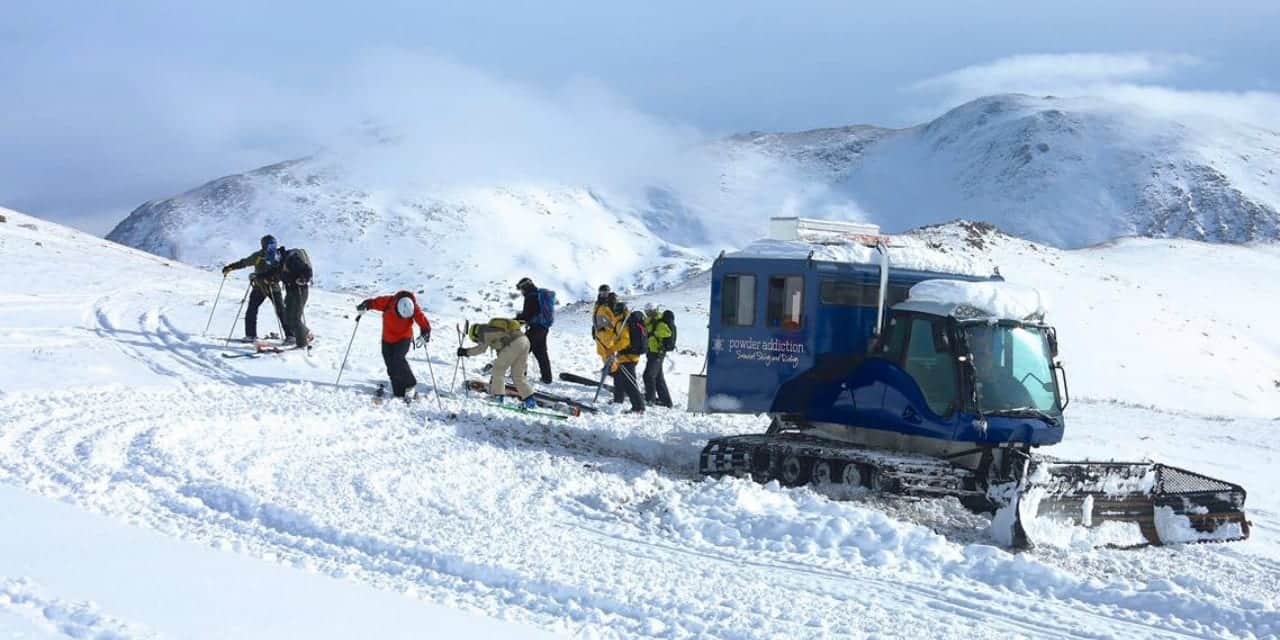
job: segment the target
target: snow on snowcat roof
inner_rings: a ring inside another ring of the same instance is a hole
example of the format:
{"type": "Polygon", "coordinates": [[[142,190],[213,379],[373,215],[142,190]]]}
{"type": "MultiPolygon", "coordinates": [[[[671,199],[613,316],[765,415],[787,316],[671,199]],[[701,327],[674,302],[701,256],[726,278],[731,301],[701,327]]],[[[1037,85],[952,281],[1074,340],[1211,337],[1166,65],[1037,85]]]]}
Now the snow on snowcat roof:
{"type": "Polygon", "coordinates": [[[911,287],[907,300],[894,306],[894,310],[915,311],[938,316],[948,316],[967,321],[992,321],[1009,320],[1019,322],[1041,322],[1047,312],[1047,305],[1042,295],[1034,288],[1002,281],[990,281],[972,282],[956,280],[935,279],[921,282],[911,287]]]}
{"type": "MultiPolygon", "coordinates": [[[[726,253],[725,258],[789,259],[861,264],[878,266],[880,262],[879,252],[873,247],[850,241],[819,241],[760,239],[738,251],[726,253]]],[[[889,238],[888,252],[890,268],[926,272],[984,277],[992,275],[990,267],[967,256],[946,253],[930,248],[918,239],[894,236],[889,238]]]]}

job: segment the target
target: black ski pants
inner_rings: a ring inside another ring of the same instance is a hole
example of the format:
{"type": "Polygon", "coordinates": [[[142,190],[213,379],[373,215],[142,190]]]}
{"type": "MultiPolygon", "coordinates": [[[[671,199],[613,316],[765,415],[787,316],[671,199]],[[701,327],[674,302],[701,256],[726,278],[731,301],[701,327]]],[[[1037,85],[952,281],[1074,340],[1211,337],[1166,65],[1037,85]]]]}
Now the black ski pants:
{"type": "Polygon", "coordinates": [[[285,288],[286,326],[292,333],[296,341],[296,346],[302,348],[307,346],[310,332],[306,326],[304,318],[305,308],[309,294],[309,285],[287,284],[285,288]]]}
{"type": "Polygon", "coordinates": [[[393,392],[395,397],[404,397],[406,390],[416,386],[417,381],[407,360],[407,356],[412,345],[412,339],[407,339],[392,343],[382,342],[382,354],[393,392]]]}
{"type": "Polygon", "coordinates": [[[284,338],[292,337],[292,332],[285,319],[285,305],[280,287],[276,282],[268,285],[260,284],[253,287],[251,291],[245,316],[245,334],[247,338],[257,338],[257,323],[259,308],[266,299],[270,299],[275,313],[281,327],[285,333],[284,338]]]}
{"type": "Polygon", "coordinates": [[[624,395],[630,400],[632,411],[644,412],[644,402],[636,378],[636,362],[619,363],[617,370],[613,372],[614,393],[615,401],[620,403],[624,395]]]}
{"type": "Polygon", "coordinates": [[[665,353],[651,353],[647,354],[646,364],[643,371],[644,397],[646,403],[671,408],[673,405],[665,379],[663,367],[665,359],[665,353]]]}
{"type": "Polygon", "coordinates": [[[552,372],[547,347],[548,327],[529,325],[525,334],[529,340],[531,347],[531,351],[538,364],[541,382],[549,384],[553,381],[552,372]]]}

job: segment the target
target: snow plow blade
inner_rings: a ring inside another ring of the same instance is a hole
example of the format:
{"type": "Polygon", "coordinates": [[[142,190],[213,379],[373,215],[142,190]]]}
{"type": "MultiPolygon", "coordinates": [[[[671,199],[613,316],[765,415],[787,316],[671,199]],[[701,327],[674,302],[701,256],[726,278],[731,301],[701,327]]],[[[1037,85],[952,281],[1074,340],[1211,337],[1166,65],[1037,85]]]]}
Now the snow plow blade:
{"type": "Polygon", "coordinates": [[[1063,462],[1042,460],[1034,462],[1021,489],[1017,508],[1020,529],[1028,532],[1028,543],[1035,544],[1031,520],[1049,518],[1087,527],[1097,527],[1113,522],[1135,524],[1142,540],[1120,546],[1134,546],[1236,541],[1248,538],[1250,526],[1244,511],[1246,492],[1241,486],[1176,467],[1155,463],[1091,462],[1063,462]]]}

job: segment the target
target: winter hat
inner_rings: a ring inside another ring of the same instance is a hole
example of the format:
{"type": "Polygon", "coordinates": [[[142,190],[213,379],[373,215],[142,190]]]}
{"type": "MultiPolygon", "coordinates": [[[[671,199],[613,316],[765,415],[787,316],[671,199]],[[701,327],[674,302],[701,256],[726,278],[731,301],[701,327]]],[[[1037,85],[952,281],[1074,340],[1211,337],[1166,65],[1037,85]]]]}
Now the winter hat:
{"type": "Polygon", "coordinates": [[[536,288],[533,282],[528,276],[523,277],[517,282],[516,287],[519,290],[524,291],[527,289],[532,289],[536,288]]]}
{"type": "Polygon", "coordinates": [[[415,303],[412,295],[406,292],[397,293],[396,312],[399,317],[405,319],[413,318],[415,307],[415,303]]]}

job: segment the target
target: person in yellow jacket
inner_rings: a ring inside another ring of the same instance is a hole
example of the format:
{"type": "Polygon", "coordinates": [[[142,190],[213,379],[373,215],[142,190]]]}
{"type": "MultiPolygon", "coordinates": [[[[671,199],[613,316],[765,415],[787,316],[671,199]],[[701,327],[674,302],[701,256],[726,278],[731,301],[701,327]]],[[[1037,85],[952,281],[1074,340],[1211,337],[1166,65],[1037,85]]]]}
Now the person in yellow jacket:
{"type": "Polygon", "coordinates": [[[643,371],[644,398],[647,405],[655,405],[670,408],[673,404],[665,379],[663,367],[666,353],[674,348],[674,314],[670,311],[663,312],[653,305],[647,305],[645,311],[645,320],[647,339],[646,364],[643,371]]]}
{"type": "Polygon", "coordinates": [[[488,392],[500,403],[506,394],[505,378],[509,371],[520,400],[520,406],[533,409],[536,405],[533,398],[534,391],[527,379],[527,360],[531,346],[518,321],[513,319],[493,318],[489,322],[469,325],[467,336],[477,345],[470,348],[459,346],[457,350],[458,357],[470,357],[480,355],[491,349],[497,354],[493,367],[488,392]]]}
{"type": "Polygon", "coordinates": [[[597,349],[613,377],[614,391],[613,403],[622,403],[624,396],[631,401],[631,412],[644,413],[644,404],[636,377],[636,365],[647,346],[647,337],[644,332],[643,314],[639,312],[628,314],[626,306],[613,296],[613,303],[598,311],[597,320],[604,318],[609,324],[601,327],[598,321],[595,333],[597,349]]]}

